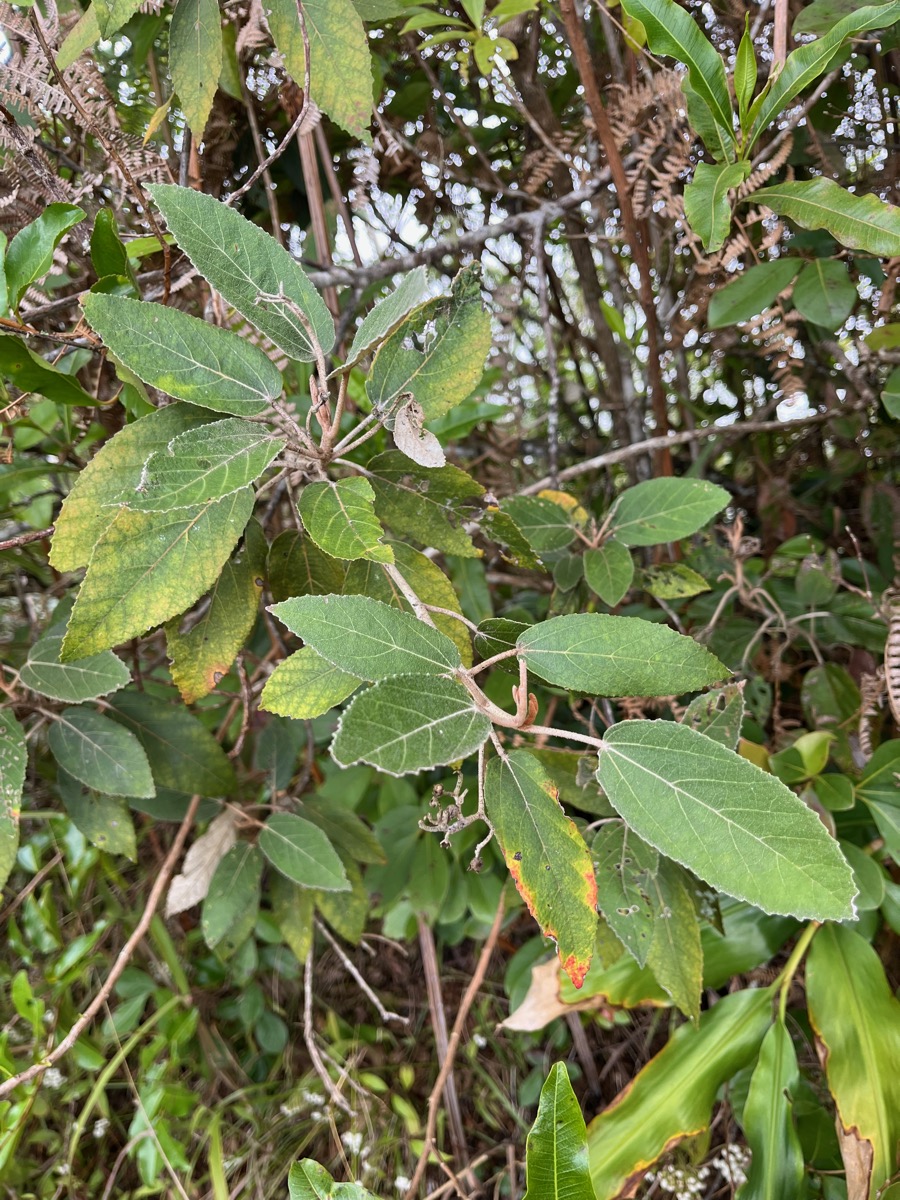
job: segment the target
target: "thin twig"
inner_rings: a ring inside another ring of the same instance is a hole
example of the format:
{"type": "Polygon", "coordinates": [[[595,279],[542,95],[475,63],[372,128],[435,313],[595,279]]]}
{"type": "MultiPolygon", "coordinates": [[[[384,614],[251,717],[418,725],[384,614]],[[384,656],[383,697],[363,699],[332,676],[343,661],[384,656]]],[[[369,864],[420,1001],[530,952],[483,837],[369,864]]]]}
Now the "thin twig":
{"type": "Polygon", "coordinates": [[[383,1021],[393,1020],[409,1025],[409,1019],[395,1012],[386,1009],[377,995],[363,977],[324,924],[318,918],[314,918],[314,925],[325,938],[337,955],[345,968],[376,1009],[383,1021]]]}
{"type": "Polygon", "coordinates": [[[312,1010],[313,980],[313,951],[311,947],[305,963],[304,978],[304,1015],[303,1024],[304,1042],[314,1068],[325,1088],[331,1102],[350,1116],[354,1116],[353,1110],[335,1086],[329,1074],[315,1041],[312,1010]]]}
{"type": "Polygon", "coordinates": [[[55,526],[51,526],[43,530],[24,533],[0,542],[0,552],[20,547],[28,544],[46,539],[54,533],[55,526]]]}

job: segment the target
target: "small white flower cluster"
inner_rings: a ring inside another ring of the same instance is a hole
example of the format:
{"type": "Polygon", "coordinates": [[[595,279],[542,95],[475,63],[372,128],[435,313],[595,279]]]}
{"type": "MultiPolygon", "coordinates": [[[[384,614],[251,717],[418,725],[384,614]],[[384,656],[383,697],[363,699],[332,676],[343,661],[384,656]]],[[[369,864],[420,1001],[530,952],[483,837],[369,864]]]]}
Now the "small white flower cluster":
{"type": "Polygon", "coordinates": [[[109,1119],[105,1117],[101,1117],[94,1122],[93,1129],[93,1137],[97,1140],[102,1140],[104,1137],[110,1124],[109,1119]]]}
{"type": "Polygon", "coordinates": [[[710,1161],[710,1165],[719,1170],[725,1180],[735,1187],[743,1185],[746,1181],[746,1171],[750,1164],[751,1156],[749,1150],[739,1145],[726,1145],[710,1161]]]}
{"type": "Polygon", "coordinates": [[[67,1077],[56,1067],[50,1067],[44,1072],[43,1079],[43,1086],[51,1090],[56,1090],[63,1086],[67,1081],[67,1077]]]}
{"type": "MultiPolygon", "coordinates": [[[[360,1156],[362,1149],[363,1135],[359,1132],[353,1131],[349,1131],[341,1134],[341,1141],[346,1150],[353,1155],[360,1156]]],[[[368,1150],[363,1153],[367,1154],[368,1150]]]]}
{"type": "Polygon", "coordinates": [[[321,1121],[325,1119],[325,1113],[321,1107],[325,1102],[324,1096],[314,1091],[304,1089],[299,1093],[299,1097],[296,1101],[281,1103],[279,1110],[282,1116],[289,1117],[308,1112],[309,1116],[315,1121],[321,1121]]]}
{"type": "Polygon", "coordinates": [[[674,1200],[697,1200],[706,1190],[706,1186],[712,1174],[717,1172],[736,1189],[747,1181],[746,1171],[750,1163],[751,1155],[746,1148],[736,1145],[728,1145],[720,1149],[709,1162],[696,1167],[685,1165],[668,1164],[646,1174],[645,1179],[647,1183],[656,1182],[661,1192],[670,1194],[674,1200]]]}
{"type": "Polygon", "coordinates": [[[405,1194],[409,1189],[411,1185],[411,1180],[403,1175],[399,1175],[395,1178],[394,1183],[395,1189],[401,1194],[405,1194]]]}

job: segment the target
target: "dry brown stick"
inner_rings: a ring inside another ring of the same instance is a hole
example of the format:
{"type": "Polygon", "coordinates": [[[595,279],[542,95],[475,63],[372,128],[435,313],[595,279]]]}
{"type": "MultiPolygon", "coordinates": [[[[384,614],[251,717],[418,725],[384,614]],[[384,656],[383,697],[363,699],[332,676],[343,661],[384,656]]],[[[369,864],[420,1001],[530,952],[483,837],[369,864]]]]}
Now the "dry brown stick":
{"type": "MultiPolygon", "coordinates": [[[[309,131],[300,131],[297,135],[297,139],[305,188],[310,212],[313,234],[316,244],[316,253],[318,261],[327,268],[333,261],[325,210],[323,193],[313,134],[309,131]]],[[[336,317],[340,311],[336,290],[333,286],[323,288],[323,298],[332,315],[336,317]]]]}
{"type": "Polygon", "coordinates": [[[459,1046],[463,1027],[485,975],[500,932],[505,909],[505,889],[501,893],[493,923],[483,947],[473,975],[460,1004],[448,1043],[448,1049],[439,1074],[428,1100],[426,1129],[423,1148],[408,1190],[408,1195],[413,1197],[422,1181],[434,1143],[439,1105],[459,1046]]]}
{"type": "Polygon", "coordinates": [[[158,873],[138,923],[119,953],[106,979],[85,1011],[75,1022],[61,1042],[39,1062],[0,1084],[0,1099],[4,1098],[20,1086],[43,1074],[45,1070],[66,1055],[106,1003],[122,973],[129,964],[137,947],[145,935],[165,891],[193,824],[201,799],[200,795],[194,795],[169,851],[158,873]]]}
{"type": "Polygon", "coordinates": [[[775,0],[773,51],[772,73],[778,72],[784,64],[787,56],[789,21],[789,0],[775,0]]]}
{"type": "Polygon", "coordinates": [[[14,549],[34,542],[43,540],[48,537],[54,532],[55,526],[51,526],[43,530],[36,531],[32,531],[18,535],[0,542],[0,551],[14,549]]]}

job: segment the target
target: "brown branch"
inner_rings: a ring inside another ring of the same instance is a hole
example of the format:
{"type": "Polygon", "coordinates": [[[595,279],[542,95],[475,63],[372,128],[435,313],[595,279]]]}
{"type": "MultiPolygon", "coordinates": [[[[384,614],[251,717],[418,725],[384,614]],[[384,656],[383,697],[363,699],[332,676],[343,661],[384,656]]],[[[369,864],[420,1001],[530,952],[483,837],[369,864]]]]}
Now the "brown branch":
{"type": "Polygon", "coordinates": [[[43,540],[48,537],[54,532],[55,526],[51,525],[50,527],[39,531],[32,531],[27,533],[23,533],[0,542],[0,552],[20,547],[32,543],[43,540]]]}
{"type": "Polygon", "coordinates": [[[775,0],[773,51],[772,73],[779,71],[786,61],[787,53],[789,25],[789,0],[775,0]]]}

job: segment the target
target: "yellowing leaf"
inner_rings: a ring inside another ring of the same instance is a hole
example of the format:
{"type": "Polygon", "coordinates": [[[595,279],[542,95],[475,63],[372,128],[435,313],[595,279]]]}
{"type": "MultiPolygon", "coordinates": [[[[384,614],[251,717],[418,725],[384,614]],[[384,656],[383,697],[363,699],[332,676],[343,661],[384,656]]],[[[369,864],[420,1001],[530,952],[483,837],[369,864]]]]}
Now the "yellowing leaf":
{"type": "Polygon", "coordinates": [[[298,506],[306,531],[319,548],[327,554],[338,559],[353,559],[366,558],[378,562],[393,562],[393,552],[382,543],[383,529],[375,514],[374,505],[375,496],[371,484],[361,476],[330,482],[309,483],[303,490],[298,506]]]}
{"type": "Polygon", "coordinates": [[[352,694],[363,681],[356,676],[343,671],[322,657],[310,646],[305,646],[279,664],[266,683],[260,698],[260,709],[298,720],[314,718],[323,714],[352,694]]]}
{"type": "Polygon", "coordinates": [[[189,126],[197,142],[201,140],[212,105],[222,67],[223,47],[218,0],[177,0],[171,22],[169,38],[169,63],[173,83],[189,126]]]}

